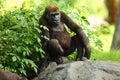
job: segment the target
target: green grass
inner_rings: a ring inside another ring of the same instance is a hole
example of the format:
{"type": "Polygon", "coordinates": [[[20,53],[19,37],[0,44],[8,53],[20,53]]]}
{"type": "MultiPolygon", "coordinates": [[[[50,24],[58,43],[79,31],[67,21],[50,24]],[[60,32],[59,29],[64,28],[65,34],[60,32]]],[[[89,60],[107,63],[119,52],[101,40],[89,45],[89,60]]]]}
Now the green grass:
{"type": "Polygon", "coordinates": [[[110,32],[107,34],[102,34],[101,32],[101,36],[100,34],[99,38],[102,42],[103,44],[103,50],[108,52],[109,51],[110,51],[111,46],[114,32],[114,27],[116,26],[113,25],[107,26],[108,28],[106,29],[110,32]]]}
{"type": "Polygon", "coordinates": [[[108,52],[98,52],[100,51],[97,52],[92,54],[91,59],[92,60],[97,60],[110,61],[115,61],[120,62],[120,51],[116,51],[108,52]]]}
{"type": "Polygon", "coordinates": [[[100,37],[99,37],[103,44],[103,51],[99,51],[97,50],[93,53],[91,55],[91,60],[97,60],[110,61],[115,61],[120,62],[120,50],[116,51],[110,51],[112,41],[114,32],[114,26],[113,25],[108,27],[110,28],[107,30],[110,30],[110,33],[108,34],[101,34],[100,37]]]}

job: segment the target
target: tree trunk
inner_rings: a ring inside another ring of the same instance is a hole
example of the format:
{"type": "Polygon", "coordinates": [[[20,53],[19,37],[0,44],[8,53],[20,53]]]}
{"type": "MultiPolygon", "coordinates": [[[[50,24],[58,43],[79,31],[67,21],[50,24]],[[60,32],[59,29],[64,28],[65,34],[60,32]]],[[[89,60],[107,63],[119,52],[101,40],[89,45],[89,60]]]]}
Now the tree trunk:
{"type": "Polygon", "coordinates": [[[108,11],[108,16],[107,21],[111,24],[115,24],[117,12],[117,7],[116,0],[105,0],[105,4],[108,11]]]}
{"type": "Polygon", "coordinates": [[[120,49],[120,2],[119,0],[118,11],[116,23],[115,27],[116,25],[115,30],[112,43],[111,50],[120,49]]]}

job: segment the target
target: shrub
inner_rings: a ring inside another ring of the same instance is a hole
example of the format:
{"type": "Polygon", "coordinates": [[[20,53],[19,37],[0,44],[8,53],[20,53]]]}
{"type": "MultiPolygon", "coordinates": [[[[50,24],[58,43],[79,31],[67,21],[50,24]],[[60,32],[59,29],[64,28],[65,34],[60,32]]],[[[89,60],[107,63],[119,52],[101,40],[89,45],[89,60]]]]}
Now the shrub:
{"type": "Polygon", "coordinates": [[[38,21],[38,14],[33,10],[29,10],[22,8],[18,9],[16,9],[12,11],[4,11],[4,14],[2,15],[0,15],[0,48],[0,68],[3,68],[11,71],[18,72],[20,74],[28,75],[25,73],[30,70],[34,70],[34,72],[37,72],[37,66],[39,59],[43,56],[43,52],[41,48],[41,44],[40,35],[39,35],[41,31],[39,28],[38,21]]]}

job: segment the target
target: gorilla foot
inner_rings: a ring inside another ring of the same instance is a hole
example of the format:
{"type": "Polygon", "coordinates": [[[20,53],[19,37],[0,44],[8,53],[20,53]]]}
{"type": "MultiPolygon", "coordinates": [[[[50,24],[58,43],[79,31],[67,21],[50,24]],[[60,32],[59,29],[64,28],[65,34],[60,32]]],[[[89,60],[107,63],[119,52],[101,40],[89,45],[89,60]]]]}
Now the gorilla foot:
{"type": "Polygon", "coordinates": [[[69,61],[66,57],[60,56],[62,57],[57,57],[55,60],[57,64],[61,64],[65,63],[69,61]]]}
{"type": "Polygon", "coordinates": [[[89,60],[85,57],[82,57],[82,60],[81,58],[77,58],[77,61],[84,61],[89,60]]]}

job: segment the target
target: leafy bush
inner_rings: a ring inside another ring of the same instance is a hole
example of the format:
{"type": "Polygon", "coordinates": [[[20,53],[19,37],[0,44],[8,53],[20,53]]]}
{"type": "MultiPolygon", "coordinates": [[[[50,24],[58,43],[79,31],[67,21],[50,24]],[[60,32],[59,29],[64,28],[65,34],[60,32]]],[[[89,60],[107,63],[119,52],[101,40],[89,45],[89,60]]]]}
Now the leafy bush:
{"type": "Polygon", "coordinates": [[[102,26],[101,28],[101,32],[104,34],[110,34],[111,32],[110,27],[106,26],[102,26]]]}
{"type": "Polygon", "coordinates": [[[33,10],[27,10],[23,8],[19,8],[21,9],[16,9],[12,11],[4,11],[4,14],[2,15],[0,15],[0,48],[0,64],[1,62],[0,68],[2,68],[16,72],[19,72],[17,73],[27,75],[26,72],[28,70],[35,70],[33,71],[37,72],[37,64],[39,60],[43,54],[43,50],[41,48],[41,44],[40,35],[39,35],[41,31],[40,31],[38,23],[38,14],[33,10]]]}
{"type": "MultiPolygon", "coordinates": [[[[64,6],[62,5],[64,1],[54,0],[53,1],[49,0],[50,1],[44,0],[40,1],[39,7],[34,4],[33,7],[35,6],[37,9],[38,10],[31,9],[33,8],[28,9],[32,3],[33,0],[25,0],[30,2],[29,4],[29,6],[27,2],[26,4],[25,2],[22,8],[18,9],[19,8],[16,8],[10,11],[0,11],[1,15],[0,13],[0,68],[6,69],[21,74],[28,76],[29,76],[31,70],[37,73],[37,69],[38,63],[41,57],[43,57],[44,52],[43,51],[41,48],[41,37],[40,35],[41,31],[39,28],[38,22],[39,14],[41,15],[44,9],[43,9],[46,5],[53,4],[57,4],[61,11],[63,8],[63,11],[67,14],[77,23],[84,29],[88,36],[90,40],[90,44],[92,41],[95,45],[95,47],[101,48],[102,46],[101,42],[98,38],[96,34],[95,34],[88,28],[89,24],[89,23],[86,18],[87,17],[84,17],[86,12],[85,7],[81,6],[75,6],[75,4],[74,3],[71,7],[70,5],[74,2],[70,2],[69,0],[65,0],[64,6]],[[27,7],[27,9],[25,9],[25,7],[27,7]],[[26,5],[27,4],[27,6],[24,6],[24,5],[26,5]],[[59,1],[59,6],[58,4],[59,1]]],[[[72,59],[75,59],[76,55],[77,55],[75,51],[75,54],[72,55],[68,58],[72,59]]],[[[73,35],[75,34],[70,31],[69,31],[71,35],[73,35]]],[[[37,5],[39,4],[36,1],[37,5]]],[[[33,72],[31,73],[34,74],[33,72]]]]}

